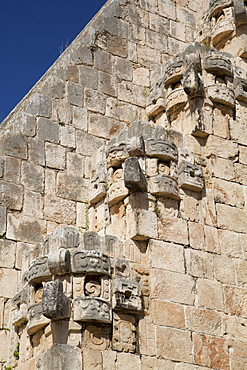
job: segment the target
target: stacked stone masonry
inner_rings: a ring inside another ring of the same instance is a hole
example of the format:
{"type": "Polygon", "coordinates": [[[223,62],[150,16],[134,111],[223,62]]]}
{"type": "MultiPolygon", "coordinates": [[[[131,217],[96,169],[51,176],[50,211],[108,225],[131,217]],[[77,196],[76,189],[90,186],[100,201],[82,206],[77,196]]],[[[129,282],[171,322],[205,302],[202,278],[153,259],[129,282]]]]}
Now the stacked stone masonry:
{"type": "Polygon", "coordinates": [[[208,0],[203,3],[197,0],[109,0],[92,20],[28,94],[1,124],[0,157],[0,370],[94,370],[161,370],[247,370],[247,69],[247,6],[244,0],[208,0]]]}

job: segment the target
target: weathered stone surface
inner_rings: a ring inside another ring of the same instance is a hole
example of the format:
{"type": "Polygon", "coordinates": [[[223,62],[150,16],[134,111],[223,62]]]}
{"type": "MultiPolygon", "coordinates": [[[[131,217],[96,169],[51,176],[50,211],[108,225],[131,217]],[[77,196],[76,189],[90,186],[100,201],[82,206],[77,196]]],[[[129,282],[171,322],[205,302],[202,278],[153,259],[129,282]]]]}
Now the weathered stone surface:
{"type": "Polygon", "coordinates": [[[16,292],[17,282],[17,277],[18,279],[17,272],[15,269],[0,268],[0,293],[2,297],[9,298],[13,298],[16,292]]]}
{"type": "Polygon", "coordinates": [[[88,273],[108,275],[110,274],[110,260],[108,256],[102,253],[98,252],[95,251],[97,247],[95,244],[93,250],[83,251],[77,251],[73,253],[72,258],[72,271],[75,273],[88,273]]]}
{"type": "Polygon", "coordinates": [[[3,235],[6,231],[7,219],[7,215],[6,208],[1,206],[0,207],[0,235],[3,235]]]}
{"type": "Polygon", "coordinates": [[[46,230],[46,223],[44,220],[40,220],[30,217],[26,216],[22,216],[15,214],[9,214],[7,218],[7,231],[6,235],[8,239],[16,240],[33,243],[39,242],[43,242],[43,236],[46,230]]]}
{"type": "Polygon", "coordinates": [[[77,321],[83,321],[81,322],[87,321],[107,323],[111,323],[112,316],[110,306],[108,302],[100,298],[96,297],[92,298],[93,297],[84,297],[82,298],[78,298],[74,300],[73,304],[74,316],[74,320],[77,321]]]}
{"type": "Polygon", "coordinates": [[[178,243],[181,244],[185,244],[185,245],[189,243],[188,239],[188,235],[187,222],[183,219],[172,217],[162,217],[161,220],[158,220],[158,229],[159,237],[163,240],[170,242],[178,243]]]}
{"type": "Polygon", "coordinates": [[[4,268],[10,268],[10,269],[14,268],[15,263],[16,249],[16,243],[10,240],[5,239],[1,239],[0,242],[0,266],[4,268]]]}
{"type": "Polygon", "coordinates": [[[216,206],[218,218],[218,227],[220,228],[229,230],[237,232],[246,232],[247,228],[247,223],[246,210],[237,208],[226,205],[221,204],[217,204],[216,206]]]}
{"type": "Polygon", "coordinates": [[[58,143],[59,141],[59,132],[60,128],[58,123],[48,119],[44,118],[39,118],[38,121],[37,135],[39,139],[42,139],[51,142],[58,143]]]}
{"type": "Polygon", "coordinates": [[[153,319],[155,324],[158,325],[165,326],[169,326],[181,329],[185,329],[185,320],[184,309],[182,305],[177,304],[160,300],[154,299],[151,304],[151,310],[153,319]]]}
{"type": "Polygon", "coordinates": [[[183,246],[165,242],[161,241],[157,241],[152,239],[149,241],[150,255],[150,262],[152,267],[156,268],[160,268],[171,271],[183,273],[185,272],[184,265],[184,250],[183,246]]]}
{"type": "Polygon", "coordinates": [[[41,370],[48,370],[52,369],[56,370],[65,369],[70,367],[75,369],[82,370],[82,359],[81,352],[78,348],[64,344],[55,344],[45,353],[43,362],[41,366],[41,370]]]}
{"type": "Polygon", "coordinates": [[[114,313],[113,320],[113,349],[117,351],[130,352],[135,352],[136,344],[136,336],[135,319],[133,316],[121,314],[114,313]]]}
{"type": "Polygon", "coordinates": [[[56,222],[61,223],[72,224],[75,222],[76,216],[75,202],[66,199],[62,199],[51,195],[47,195],[44,199],[44,215],[45,219],[56,222]]]}
{"type": "Polygon", "coordinates": [[[142,209],[136,209],[131,212],[128,212],[126,216],[127,226],[127,232],[128,238],[130,238],[136,240],[147,240],[150,238],[157,238],[157,217],[155,213],[142,209]]]}
{"type": "Polygon", "coordinates": [[[136,283],[132,281],[121,278],[116,278],[113,282],[113,300],[112,304],[114,309],[119,310],[134,312],[137,312],[142,310],[141,292],[138,283],[136,283]]]}
{"type": "Polygon", "coordinates": [[[223,324],[221,316],[218,312],[211,310],[202,309],[194,307],[190,306],[192,307],[187,306],[185,309],[185,314],[186,326],[188,330],[194,331],[201,332],[212,335],[221,336],[223,328],[223,324]]]}
{"type": "Polygon", "coordinates": [[[213,279],[214,273],[214,263],[213,256],[209,253],[204,252],[202,251],[198,251],[186,249],[185,251],[186,269],[187,273],[194,277],[197,277],[213,279]]]}
{"type": "Polygon", "coordinates": [[[25,109],[26,112],[31,114],[45,117],[49,118],[51,114],[52,104],[52,102],[50,98],[46,96],[39,93],[36,93],[31,96],[29,101],[26,106],[25,109]]]}
{"type": "Polygon", "coordinates": [[[211,309],[214,309],[222,311],[224,308],[222,285],[218,282],[212,280],[202,279],[198,279],[197,282],[197,287],[198,305],[201,306],[211,309]]]}
{"type": "Polygon", "coordinates": [[[62,281],[58,280],[53,281],[55,282],[45,284],[42,296],[42,314],[48,318],[57,319],[64,319],[70,317],[70,299],[63,294],[63,288],[62,281]]]}
{"type": "Polygon", "coordinates": [[[154,269],[151,273],[151,296],[156,299],[160,299],[171,300],[175,302],[187,304],[193,304],[195,295],[194,296],[194,291],[195,283],[193,278],[187,275],[177,273],[163,270],[159,269],[154,269]]]}
{"type": "Polygon", "coordinates": [[[224,370],[229,368],[229,363],[228,350],[226,341],[222,338],[212,337],[196,333],[193,333],[194,353],[194,358],[195,362],[199,365],[211,367],[224,370]]]}
{"type": "Polygon", "coordinates": [[[224,296],[226,311],[232,315],[242,316],[243,317],[247,317],[246,313],[247,301],[247,291],[246,289],[232,286],[225,286],[224,289],[224,296]]]}
{"type": "Polygon", "coordinates": [[[69,199],[77,201],[86,201],[87,199],[88,187],[88,180],[84,179],[83,176],[76,176],[65,174],[67,173],[60,172],[57,176],[57,195],[60,197],[69,199]]]}
{"type": "Polygon", "coordinates": [[[5,170],[4,168],[5,176],[5,180],[12,182],[17,183],[20,181],[20,159],[12,157],[6,157],[5,162],[5,170]]]}
{"type": "Polygon", "coordinates": [[[172,360],[179,361],[192,362],[192,343],[189,331],[182,330],[158,326],[157,329],[156,339],[157,347],[157,356],[172,360]],[[183,349],[181,352],[181,347],[183,349]]]}
{"type": "Polygon", "coordinates": [[[64,169],[65,167],[65,148],[64,148],[59,145],[58,145],[51,143],[46,143],[45,146],[46,166],[49,167],[57,169],[64,169]]]}
{"type": "Polygon", "coordinates": [[[9,155],[15,157],[23,159],[27,159],[27,137],[23,135],[7,135],[7,137],[6,138],[2,138],[0,144],[0,151],[3,154],[9,155]]]}
{"type": "Polygon", "coordinates": [[[35,191],[40,193],[43,191],[44,187],[44,171],[43,167],[27,162],[24,162],[22,163],[21,176],[21,182],[27,189],[35,191]]]}
{"type": "Polygon", "coordinates": [[[135,354],[123,353],[118,353],[117,358],[117,365],[119,370],[125,370],[127,364],[128,369],[131,370],[141,370],[141,361],[139,356],[135,354]]]}

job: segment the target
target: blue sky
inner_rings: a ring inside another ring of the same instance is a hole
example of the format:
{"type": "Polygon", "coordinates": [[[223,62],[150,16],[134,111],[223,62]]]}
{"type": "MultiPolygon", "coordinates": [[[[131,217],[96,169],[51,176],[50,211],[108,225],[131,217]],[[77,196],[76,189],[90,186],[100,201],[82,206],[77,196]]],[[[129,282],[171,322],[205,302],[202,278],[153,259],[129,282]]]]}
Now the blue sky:
{"type": "Polygon", "coordinates": [[[73,40],[107,0],[7,0],[0,0],[0,32],[1,38],[0,61],[0,123],[38,80],[59,56],[61,51],[64,50],[66,44],[71,43],[73,40]]]}

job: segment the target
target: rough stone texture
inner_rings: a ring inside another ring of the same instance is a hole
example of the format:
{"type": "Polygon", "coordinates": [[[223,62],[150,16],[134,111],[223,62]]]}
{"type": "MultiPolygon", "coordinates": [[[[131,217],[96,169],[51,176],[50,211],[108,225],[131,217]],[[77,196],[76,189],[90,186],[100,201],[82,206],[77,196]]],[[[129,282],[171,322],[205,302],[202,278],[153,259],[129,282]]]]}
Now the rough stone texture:
{"type": "Polygon", "coordinates": [[[247,366],[247,223],[246,219],[247,193],[247,108],[246,35],[247,13],[242,1],[156,0],[110,0],[1,125],[0,162],[0,368],[35,369],[122,370],[126,369],[203,370],[245,370],[247,366]],[[56,297],[48,292],[54,279],[60,287],[56,297]],[[107,269],[103,268],[97,253],[108,254],[107,269]],[[73,308],[64,313],[58,304],[59,297],[73,308]],[[51,295],[54,300],[53,310],[48,310],[51,295]],[[13,356],[19,342],[19,360],[13,356]],[[48,317],[42,315],[42,297],[44,289],[44,312],[48,317]],[[83,249],[89,253],[85,260],[83,249]]]}

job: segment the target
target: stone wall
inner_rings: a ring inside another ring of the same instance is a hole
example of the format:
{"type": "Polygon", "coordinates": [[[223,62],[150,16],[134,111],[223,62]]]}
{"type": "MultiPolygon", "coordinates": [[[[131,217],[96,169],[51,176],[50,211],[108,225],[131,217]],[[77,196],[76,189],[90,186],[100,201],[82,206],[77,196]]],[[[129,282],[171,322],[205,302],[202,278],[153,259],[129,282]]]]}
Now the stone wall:
{"type": "Polygon", "coordinates": [[[202,10],[199,1],[181,0],[117,0],[108,2],[1,125],[0,158],[0,357],[1,369],[99,369],[110,370],[139,369],[194,370],[219,369],[244,370],[247,366],[247,292],[246,288],[247,216],[247,130],[246,7],[241,0],[206,1],[202,10]]]}

